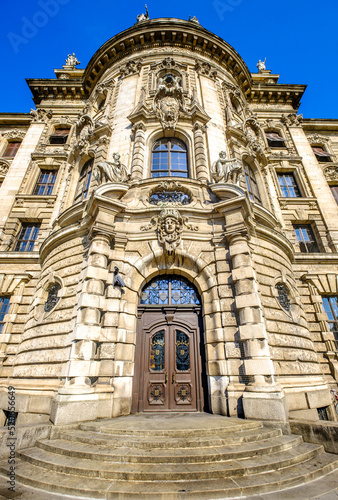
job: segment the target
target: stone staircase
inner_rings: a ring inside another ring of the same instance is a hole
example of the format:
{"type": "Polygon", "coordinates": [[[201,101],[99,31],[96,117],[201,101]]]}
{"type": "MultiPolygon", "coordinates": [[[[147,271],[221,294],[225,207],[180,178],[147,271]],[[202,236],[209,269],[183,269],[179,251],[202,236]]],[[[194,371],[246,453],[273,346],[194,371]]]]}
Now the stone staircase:
{"type": "MultiPolygon", "coordinates": [[[[260,422],[243,420],[199,413],[194,414],[171,413],[167,414],[141,414],[109,420],[101,420],[80,425],[76,428],[55,428],[53,439],[38,441],[35,447],[19,451],[16,467],[16,479],[19,483],[49,492],[96,499],[161,499],[172,500],[189,498],[208,499],[242,497],[290,488],[316,479],[338,468],[338,456],[325,453],[322,446],[304,443],[300,436],[282,434],[280,429],[264,427],[260,422]]],[[[1,462],[0,473],[5,474],[9,468],[7,462],[1,462]]]]}

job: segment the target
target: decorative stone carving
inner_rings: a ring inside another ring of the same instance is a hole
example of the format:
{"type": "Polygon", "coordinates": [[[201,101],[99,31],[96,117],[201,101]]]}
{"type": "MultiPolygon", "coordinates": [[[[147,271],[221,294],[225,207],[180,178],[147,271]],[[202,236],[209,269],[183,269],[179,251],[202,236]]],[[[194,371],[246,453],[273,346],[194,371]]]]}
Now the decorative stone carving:
{"type": "Polygon", "coordinates": [[[190,191],[186,188],[180,183],[175,181],[163,181],[152,191],[149,197],[149,203],[155,205],[164,207],[167,206],[179,206],[186,205],[191,203],[192,199],[190,191]]]}
{"type": "Polygon", "coordinates": [[[328,182],[338,182],[338,166],[336,165],[331,165],[327,167],[326,167],[324,171],[324,174],[328,182]]]}
{"type": "Polygon", "coordinates": [[[322,145],[330,143],[330,138],[318,134],[314,134],[312,135],[307,137],[310,144],[313,145],[317,144],[322,145]]]}
{"type": "Polygon", "coordinates": [[[101,173],[101,183],[104,177],[105,177],[107,181],[114,182],[125,182],[129,179],[130,175],[127,170],[126,166],[120,162],[120,157],[119,153],[114,152],[113,155],[113,162],[103,161],[99,162],[97,166],[101,173]]]}
{"type": "Polygon", "coordinates": [[[205,76],[208,76],[215,80],[217,76],[217,72],[215,68],[210,64],[202,61],[196,60],[195,68],[196,72],[205,76]]]}
{"type": "Polygon", "coordinates": [[[6,160],[0,159],[0,176],[2,177],[6,175],[8,171],[9,167],[9,163],[6,160]]]}
{"type": "Polygon", "coordinates": [[[47,123],[49,119],[51,119],[53,115],[53,111],[42,108],[36,109],[38,110],[31,109],[30,113],[32,117],[32,122],[35,123],[47,123]]]}
{"type": "Polygon", "coordinates": [[[245,137],[248,143],[248,145],[254,155],[258,154],[259,156],[263,155],[263,145],[261,139],[261,129],[257,119],[255,115],[253,115],[245,121],[244,130],[245,137]]]}
{"type": "Polygon", "coordinates": [[[266,62],[267,58],[266,57],[264,61],[259,60],[256,66],[258,68],[258,72],[260,73],[266,70],[266,62]]]}
{"type": "Polygon", "coordinates": [[[193,231],[198,231],[198,227],[193,225],[188,222],[188,217],[182,216],[178,210],[171,208],[165,208],[160,212],[159,216],[153,217],[148,225],[141,227],[142,232],[151,229],[157,222],[157,233],[159,244],[163,246],[165,251],[171,254],[180,243],[181,241],[181,236],[184,226],[193,231]]]}
{"type": "Polygon", "coordinates": [[[76,68],[77,65],[81,64],[76,57],[74,51],[72,54],[68,54],[66,61],[65,59],[66,65],[64,66],[69,67],[76,68]]]}
{"type": "Polygon", "coordinates": [[[86,114],[81,115],[83,116],[79,116],[78,120],[76,123],[76,143],[74,149],[78,151],[83,153],[88,150],[90,144],[89,139],[93,135],[94,125],[93,120],[86,114]]]}
{"type": "Polygon", "coordinates": [[[0,135],[4,138],[9,141],[17,139],[19,140],[23,140],[25,136],[26,132],[18,129],[14,129],[7,132],[4,132],[0,135]]]}
{"type": "Polygon", "coordinates": [[[219,159],[213,164],[212,169],[212,177],[216,183],[228,183],[232,184],[239,185],[241,178],[243,174],[243,166],[240,160],[236,158],[228,159],[225,151],[221,151],[219,154],[219,159]]]}
{"type": "Polygon", "coordinates": [[[299,115],[293,114],[292,113],[287,115],[284,114],[282,115],[281,122],[288,126],[300,126],[303,119],[303,115],[301,114],[299,115]]]}
{"type": "Polygon", "coordinates": [[[140,59],[128,61],[125,65],[120,67],[120,79],[127,77],[127,76],[135,74],[139,74],[142,66],[142,60],[140,57],[140,59]]]}
{"type": "Polygon", "coordinates": [[[198,18],[197,20],[196,16],[191,17],[190,15],[188,20],[197,24],[200,24],[198,18]]]}
{"type": "Polygon", "coordinates": [[[148,21],[149,19],[149,15],[147,5],[146,3],[145,6],[146,12],[139,15],[137,15],[137,23],[145,21],[148,21]]]}
{"type": "Polygon", "coordinates": [[[157,90],[154,100],[154,109],[157,117],[160,119],[163,129],[175,129],[179,116],[180,111],[185,112],[183,93],[183,88],[181,87],[180,78],[170,73],[162,77],[159,78],[157,90]]]}

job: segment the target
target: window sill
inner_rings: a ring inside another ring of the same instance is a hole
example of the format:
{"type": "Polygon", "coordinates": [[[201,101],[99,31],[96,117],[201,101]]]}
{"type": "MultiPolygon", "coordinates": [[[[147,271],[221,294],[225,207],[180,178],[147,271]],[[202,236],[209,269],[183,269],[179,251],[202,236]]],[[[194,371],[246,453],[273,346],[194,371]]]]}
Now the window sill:
{"type": "Polygon", "coordinates": [[[295,252],[294,257],[295,262],[314,261],[321,263],[327,263],[338,264],[338,253],[329,253],[324,251],[321,253],[309,253],[295,252]]]}
{"type": "MultiPolygon", "coordinates": [[[[286,203],[286,202],[291,204],[294,205],[300,204],[305,205],[315,203],[317,208],[317,199],[314,197],[299,196],[297,197],[286,197],[280,196],[279,195],[278,200],[281,205],[286,203]]],[[[280,208],[284,209],[286,208],[282,207],[280,208]]]]}
{"type": "Polygon", "coordinates": [[[32,263],[38,263],[39,261],[39,252],[38,250],[29,252],[23,252],[8,250],[10,251],[4,251],[0,252],[0,263],[7,263],[10,261],[15,261],[15,263],[24,263],[28,261],[32,263]]]}

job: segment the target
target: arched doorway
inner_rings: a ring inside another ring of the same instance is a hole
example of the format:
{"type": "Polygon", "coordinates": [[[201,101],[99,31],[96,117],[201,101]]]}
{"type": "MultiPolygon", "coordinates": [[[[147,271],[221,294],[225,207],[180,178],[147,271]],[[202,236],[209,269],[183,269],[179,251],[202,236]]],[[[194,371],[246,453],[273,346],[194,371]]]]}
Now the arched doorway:
{"type": "Polygon", "coordinates": [[[141,293],[138,309],[138,327],[136,347],[134,385],[133,383],[133,411],[145,412],[172,411],[207,411],[207,399],[204,347],[201,316],[201,300],[195,287],[184,278],[174,275],[157,277],[145,285],[141,293]]]}

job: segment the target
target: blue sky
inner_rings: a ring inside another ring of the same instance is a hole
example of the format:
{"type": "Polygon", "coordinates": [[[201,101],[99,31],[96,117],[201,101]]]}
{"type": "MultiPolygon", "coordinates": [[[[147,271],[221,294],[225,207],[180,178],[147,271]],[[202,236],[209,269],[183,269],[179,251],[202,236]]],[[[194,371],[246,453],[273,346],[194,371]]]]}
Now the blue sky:
{"type": "MultiPolygon", "coordinates": [[[[335,0],[233,0],[212,0],[208,2],[197,0],[171,0],[167,2],[148,0],[150,18],[169,17],[188,19],[189,15],[195,15],[203,26],[226,40],[239,52],[251,71],[255,73],[257,60],[267,58],[267,68],[281,75],[279,83],[296,83],[309,85],[299,111],[307,118],[338,118],[338,106],[336,88],[338,77],[338,49],[337,34],[338,4],[335,0]]],[[[68,53],[75,52],[81,63],[80,68],[84,68],[94,53],[106,40],[135,23],[137,14],[145,11],[143,1],[130,0],[126,1],[101,0],[1,0],[2,14],[0,21],[2,64],[3,75],[0,79],[0,112],[29,112],[34,105],[25,78],[54,78],[53,68],[61,68],[68,53]]]]}

